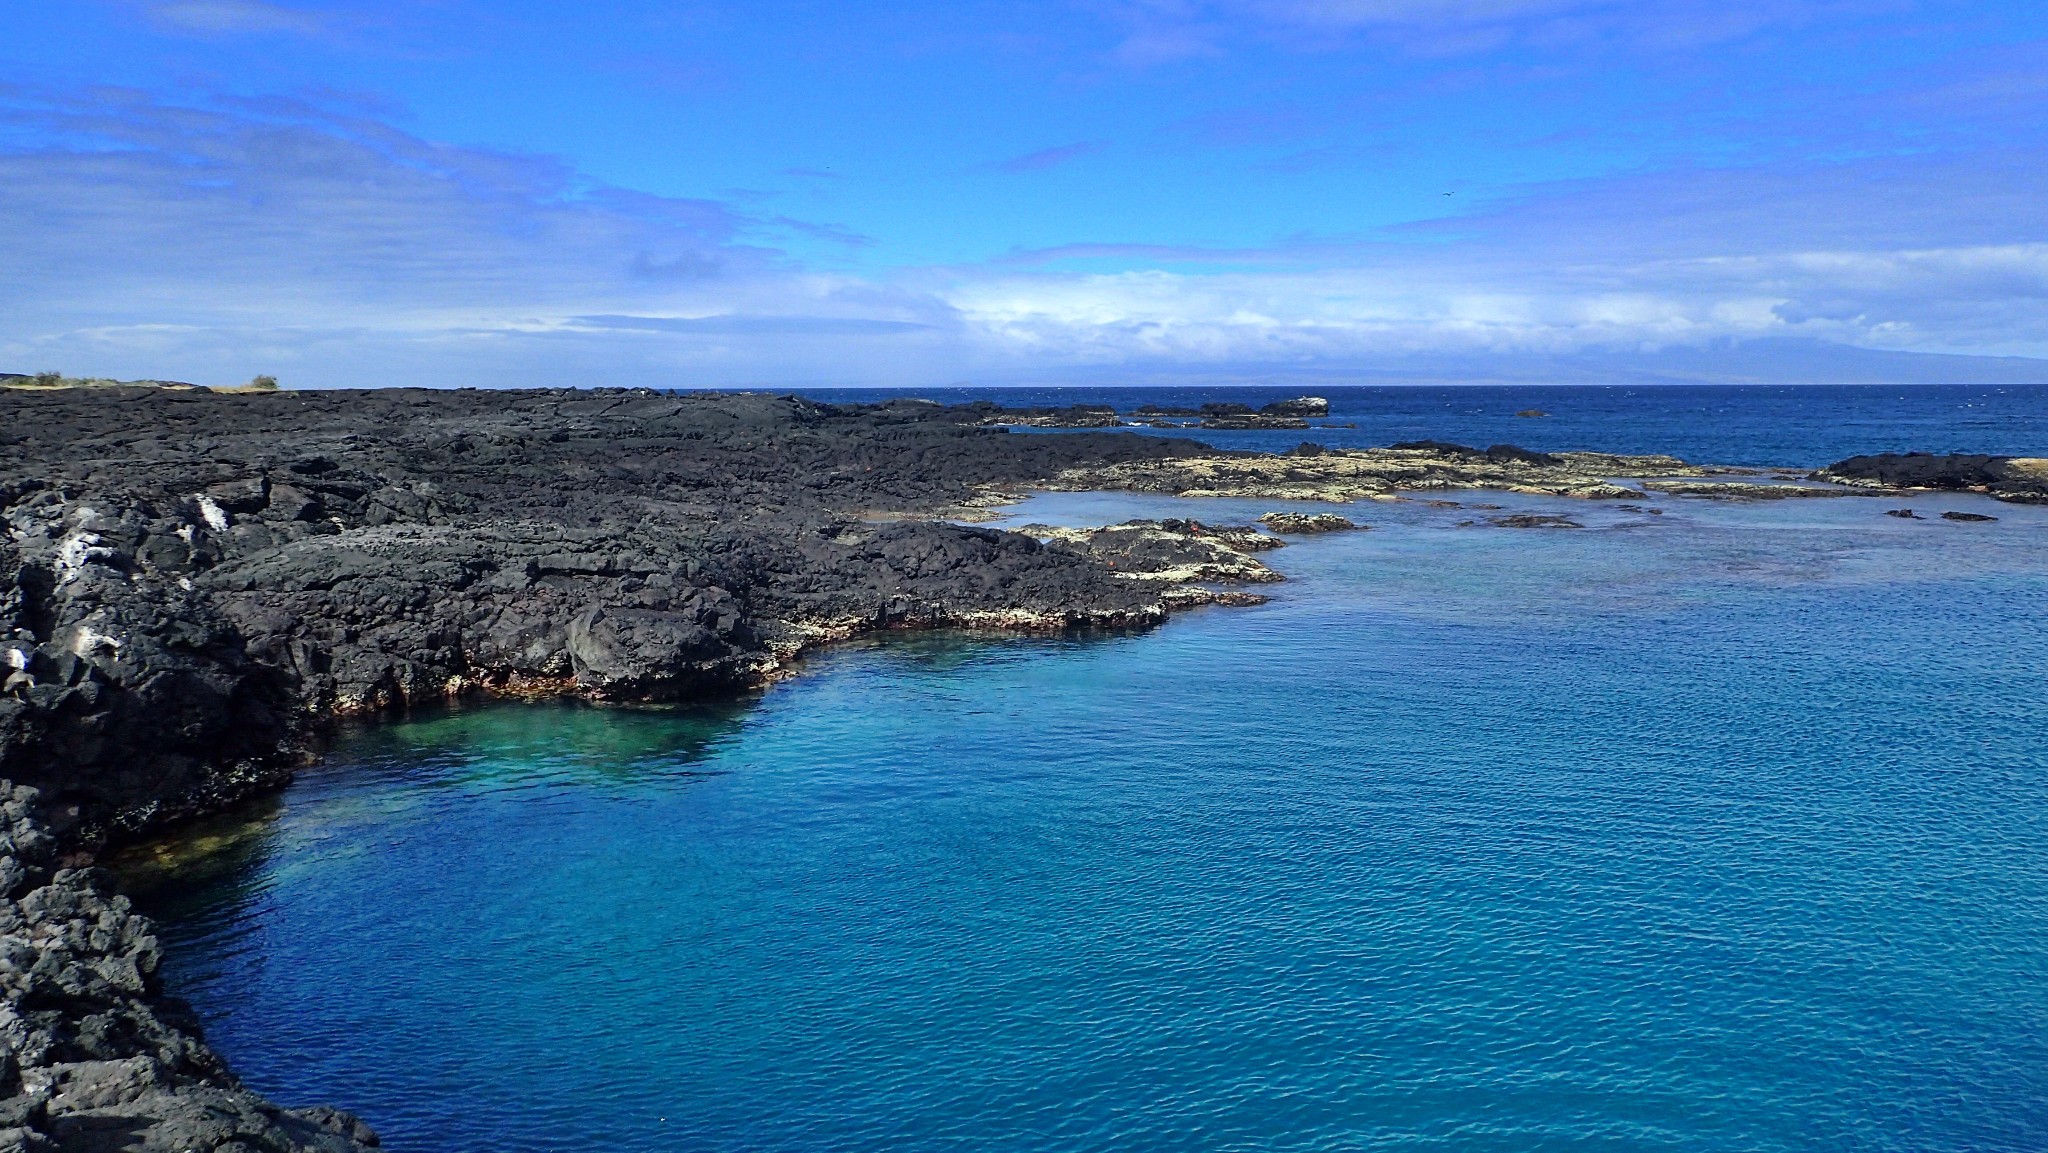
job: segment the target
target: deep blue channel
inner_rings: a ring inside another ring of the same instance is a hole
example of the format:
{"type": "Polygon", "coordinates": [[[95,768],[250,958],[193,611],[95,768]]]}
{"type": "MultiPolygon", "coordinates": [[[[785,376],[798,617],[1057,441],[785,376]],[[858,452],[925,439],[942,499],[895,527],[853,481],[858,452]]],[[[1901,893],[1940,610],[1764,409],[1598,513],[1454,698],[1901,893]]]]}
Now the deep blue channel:
{"type": "MultiPolygon", "coordinates": [[[[1146,635],[1030,641],[915,635],[831,651],[761,697],[676,711],[498,706],[354,732],[240,836],[148,899],[168,938],[168,985],[197,1004],[214,1042],[254,1087],[290,1102],[341,1104],[415,1153],[522,1150],[2041,1150],[2048,1139],[2048,512],[1964,496],[1915,502],[1998,514],[1989,525],[1890,519],[1865,496],[1746,506],[1658,497],[1664,516],[1540,499],[1465,495],[1522,510],[1573,511],[1582,531],[1459,527],[1479,514],[1417,501],[1348,509],[1376,529],[1303,541],[1266,556],[1291,578],[1264,608],[1199,610],[1146,635]]],[[[1189,503],[1087,495],[1038,498],[1017,517],[1095,523],[1189,503]]],[[[1205,519],[1236,520],[1270,505],[1200,501],[1205,519]]]]}

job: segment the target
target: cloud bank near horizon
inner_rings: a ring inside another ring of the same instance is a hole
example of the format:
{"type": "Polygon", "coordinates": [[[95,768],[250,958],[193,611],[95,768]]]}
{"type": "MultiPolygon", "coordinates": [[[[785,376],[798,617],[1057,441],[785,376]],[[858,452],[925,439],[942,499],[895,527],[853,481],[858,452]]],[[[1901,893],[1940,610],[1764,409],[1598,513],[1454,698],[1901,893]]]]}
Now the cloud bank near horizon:
{"type": "MultiPolygon", "coordinates": [[[[953,261],[890,260],[888,246],[744,189],[688,197],[635,191],[543,154],[437,142],[343,97],[238,95],[217,86],[189,89],[0,87],[0,271],[18,290],[0,329],[0,367],[229,382],[267,371],[294,385],[767,384],[939,384],[963,380],[1157,379],[1175,372],[1320,373],[1442,366],[1613,364],[1660,350],[1755,349],[1730,376],[1768,375],[1769,349],[1799,347],[2048,358],[2048,196],[2033,48],[2001,45],[1831,100],[1835,116],[1879,115],[1914,146],[1885,147],[1818,117],[1801,130],[1831,143],[1479,189],[1454,210],[1348,233],[1293,232],[1252,244],[1170,243],[1095,235],[953,261]]],[[[1251,48],[1321,55],[1370,51],[1496,62],[1538,39],[1549,53],[1668,50],[1929,7],[1902,3],[1754,0],[1700,19],[1694,5],[1573,0],[1150,0],[1103,6],[1105,62],[1149,73],[1251,48]]],[[[362,14],[212,0],[153,6],[152,19],[211,37],[315,36],[362,14]]],[[[1106,137],[1021,150],[965,168],[975,180],[1056,181],[1127,146],[1106,137]]],[[[778,166],[817,186],[850,183],[837,171],[778,166]]],[[[1804,354],[1783,358],[1787,380],[1813,370],[1804,354]]],[[[1758,129],[1756,140],[1791,139],[1781,123],[1758,129]]]]}

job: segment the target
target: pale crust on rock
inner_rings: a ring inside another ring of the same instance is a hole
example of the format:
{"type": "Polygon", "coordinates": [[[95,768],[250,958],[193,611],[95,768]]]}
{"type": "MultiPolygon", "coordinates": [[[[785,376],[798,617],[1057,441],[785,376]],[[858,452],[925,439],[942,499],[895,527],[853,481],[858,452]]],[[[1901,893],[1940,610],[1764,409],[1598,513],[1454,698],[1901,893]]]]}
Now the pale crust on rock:
{"type": "Polygon", "coordinates": [[[1669,456],[1627,456],[1586,452],[1554,453],[1555,464],[1488,460],[1484,454],[1456,455],[1424,450],[1392,448],[1325,452],[1314,456],[1208,457],[1126,462],[1068,469],[1047,487],[1062,491],[1118,489],[1202,497],[1228,497],[1349,503],[1369,499],[1393,499],[1403,492],[1484,489],[1595,499],[1640,498],[1642,492],[1613,482],[1612,477],[1708,475],[1705,470],[1669,456]]]}

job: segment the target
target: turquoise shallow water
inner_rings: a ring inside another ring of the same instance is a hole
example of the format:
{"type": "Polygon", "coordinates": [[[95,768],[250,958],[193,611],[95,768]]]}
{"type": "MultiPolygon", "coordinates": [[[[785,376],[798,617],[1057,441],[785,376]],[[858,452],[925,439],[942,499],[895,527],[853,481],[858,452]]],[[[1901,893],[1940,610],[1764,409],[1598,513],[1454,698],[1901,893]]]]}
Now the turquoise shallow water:
{"type": "MultiPolygon", "coordinates": [[[[401,1150],[1107,1149],[1208,1150],[2039,1150],[2048,1143],[2048,512],[1959,497],[1914,503],[1996,512],[1995,525],[1894,521],[1868,497],[1744,506],[1659,498],[1665,516],[1490,495],[1466,498],[1582,515],[1585,531],[1457,528],[1473,512],[1410,503],[1352,508],[1377,531],[1304,541],[1267,556],[1292,578],[1265,608],[1196,611],[1149,635],[1030,641],[930,635],[838,650],[756,700],[672,711],[497,707],[356,732],[294,787],[258,834],[150,910],[165,918],[171,986],[197,1003],[215,1043],[261,1091],[360,1110],[401,1150]]],[[[1037,500],[1019,518],[1094,523],[1188,503],[1079,495],[1037,500]]],[[[1230,520],[1271,506],[1201,501],[1205,519],[1230,520]]]]}

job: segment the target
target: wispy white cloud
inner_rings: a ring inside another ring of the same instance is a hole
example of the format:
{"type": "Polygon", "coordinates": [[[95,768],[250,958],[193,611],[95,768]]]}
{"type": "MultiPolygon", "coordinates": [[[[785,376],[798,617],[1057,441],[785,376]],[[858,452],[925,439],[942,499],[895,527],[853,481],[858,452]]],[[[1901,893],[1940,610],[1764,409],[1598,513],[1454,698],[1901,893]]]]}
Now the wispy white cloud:
{"type": "Polygon", "coordinates": [[[1589,350],[1799,339],[1896,350],[2048,356],[2048,172],[2020,150],[1645,174],[1532,187],[1461,216],[1354,238],[1302,238],[1254,250],[1081,244],[1023,253],[961,275],[945,294],[970,330],[1021,356],[1098,362],[1364,363],[1376,358],[1422,354],[1560,355],[1589,350]]]}
{"type": "Polygon", "coordinates": [[[337,30],[345,21],[331,13],[256,0],[158,0],[144,6],[149,18],[159,26],[171,31],[208,36],[283,34],[305,36],[321,36],[337,30]]]}
{"type": "Polygon", "coordinates": [[[946,321],[944,305],[798,266],[776,244],[795,230],[856,244],[859,238],[790,218],[752,216],[719,202],[662,197],[593,184],[551,159],[456,148],[418,139],[376,121],[322,111],[295,101],[215,99],[202,105],[166,103],[135,92],[106,90],[75,96],[0,95],[9,137],[37,142],[0,155],[0,276],[15,284],[34,284],[0,320],[0,357],[12,362],[106,365],[106,371],[235,380],[249,375],[251,360],[295,366],[299,383],[342,384],[370,378],[480,383],[554,377],[566,361],[619,364],[625,349],[674,370],[816,374],[843,359],[846,322],[902,322],[923,333],[946,321]],[[729,319],[730,323],[638,328],[661,346],[602,331],[588,317],[729,319]],[[748,328],[746,318],[775,318],[770,329],[748,328]]]}
{"type": "Polygon", "coordinates": [[[1692,50],[1737,41],[1771,29],[1801,27],[1815,22],[1911,12],[1925,0],[1722,0],[1708,5],[1694,0],[1120,0],[1101,8],[1129,30],[1116,55],[1128,63],[1145,65],[1223,53],[1260,40],[1315,50],[1374,41],[1427,57],[1467,55],[1518,46],[1554,51],[1606,47],[1668,51],[1692,50]]]}
{"type": "Polygon", "coordinates": [[[1915,251],[1816,251],[1652,263],[1486,272],[1467,263],[1467,254],[1411,252],[1362,254],[1357,267],[1192,274],[1164,270],[990,278],[961,286],[949,297],[971,330],[1020,357],[1054,362],[1360,364],[1391,356],[1489,354],[1512,357],[1794,338],[1897,350],[2048,355],[2048,244],[1915,251]]]}
{"type": "Polygon", "coordinates": [[[992,166],[996,171],[1015,174],[1031,173],[1049,170],[1103,150],[1105,146],[1101,141],[1083,141],[1032,151],[997,163],[992,166]]]}
{"type": "Polygon", "coordinates": [[[276,99],[176,103],[110,89],[81,95],[0,95],[12,151],[0,151],[0,277],[20,288],[0,318],[0,366],[232,382],[264,370],[295,384],[778,383],[920,383],[1082,368],[1129,372],[1256,364],[1332,368],[1418,357],[1558,357],[1612,349],[1697,348],[1796,338],[1883,349],[2048,354],[2048,172],[2025,149],[1658,173],[1530,187],[1454,218],[1356,237],[1305,237],[1254,248],[1078,243],[978,264],[851,275],[804,267],[777,240],[817,226],[708,201],[655,196],[594,184],[555,160],[436,145],[359,114],[276,99]]]}
{"type": "Polygon", "coordinates": [[[554,268],[563,255],[601,244],[620,254],[610,277],[623,280],[635,267],[687,258],[716,267],[759,265],[772,255],[740,242],[748,222],[720,205],[583,185],[572,171],[549,159],[445,147],[411,137],[376,121],[339,116],[290,100],[219,101],[212,108],[162,104],[136,93],[103,90],[83,97],[10,101],[2,110],[14,123],[34,126],[48,145],[7,155],[0,203],[14,238],[0,259],[22,271],[63,267],[91,275],[95,290],[150,286],[232,272],[237,292],[254,276],[344,305],[427,284],[444,297],[489,299],[520,283],[530,292],[585,291],[608,275],[598,268],[554,268]]]}

